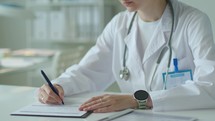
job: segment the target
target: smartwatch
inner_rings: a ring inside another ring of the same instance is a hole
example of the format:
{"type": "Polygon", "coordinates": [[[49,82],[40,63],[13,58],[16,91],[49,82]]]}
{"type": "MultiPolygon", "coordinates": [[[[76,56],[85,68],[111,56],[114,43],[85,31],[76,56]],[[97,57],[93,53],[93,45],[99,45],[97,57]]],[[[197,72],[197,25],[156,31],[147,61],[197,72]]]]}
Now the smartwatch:
{"type": "Polygon", "coordinates": [[[139,90],[135,92],[134,95],[133,94],[135,100],[137,101],[138,105],[138,109],[147,109],[146,102],[147,104],[147,100],[149,96],[148,92],[147,92],[143,90],[139,90]]]}

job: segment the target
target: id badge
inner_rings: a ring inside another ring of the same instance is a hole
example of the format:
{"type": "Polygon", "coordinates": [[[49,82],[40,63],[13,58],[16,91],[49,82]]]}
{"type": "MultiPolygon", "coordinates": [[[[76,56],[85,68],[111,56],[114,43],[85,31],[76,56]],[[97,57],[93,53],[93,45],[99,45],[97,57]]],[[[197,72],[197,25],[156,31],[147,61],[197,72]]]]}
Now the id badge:
{"type": "Polygon", "coordinates": [[[193,80],[192,70],[179,70],[181,71],[173,72],[168,72],[167,76],[166,78],[166,73],[161,74],[163,75],[163,79],[164,89],[169,89],[180,85],[185,84],[186,81],[189,80],[193,80]]]}

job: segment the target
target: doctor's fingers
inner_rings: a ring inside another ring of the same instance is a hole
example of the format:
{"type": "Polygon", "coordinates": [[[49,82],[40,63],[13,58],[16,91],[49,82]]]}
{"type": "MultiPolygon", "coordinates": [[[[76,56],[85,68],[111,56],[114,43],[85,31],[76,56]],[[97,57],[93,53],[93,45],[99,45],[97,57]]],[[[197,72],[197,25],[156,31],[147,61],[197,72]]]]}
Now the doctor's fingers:
{"type": "Polygon", "coordinates": [[[44,91],[41,87],[40,89],[40,93],[38,94],[40,94],[39,99],[39,101],[45,104],[60,104],[60,102],[59,102],[54,98],[48,95],[45,91],[45,89],[44,91]]]}
{"type": "Polygon", "coordinates": [[[97,102],[100,102],[103,97],[104,96],[95,96],[97,97],[93,97],[82,104],[81,106],[84,106],[91,105],[97,102]]]}
{"type": "Polygon", "coordinates": [[[92,111],[97,110],[101,108],[107,107],[111,105],[110,101],[106,101],[101,99],[98,99],[98,100],[91,102],[81,107],[80,109],[86,111],[92,111]]]}
{"type": "Polygon", "coordinates": [[[115,99],[111,99],[107,100],[103,99],[103,101],[94,101],[84,106],[83,109],[85,111],[93,111],[95,113],[101,113],[112,112],[122,110],[127,108],[127,106],[124,106],[119,103],[121,102],[119,102],[115,99]]]}
{"type": "Polygon", "coordinates": [[[110,95],[107,99],[106,101],[108,106],[103,107],[95,109],[94,112],[97,113],[101,113],[110,112],[119,111],[130,108],[135,108],[136,106],[136,99],[135,101],[132,95],[110,95]]]}
{"type": "Polygon", "coordinates": [[[94,97],[89,100],[80,106],[82,107],[78,108],[81,110],[87,111],[92,110],[96,110],[100,108],[103,108],[108,106],[113,105],[117,102],[116,101],[115,97],[120,97],[117,95],[113,95],[105,94],[105,95],[94,97]]]}
{"type": "Polygon", "coordinates": [[[47,97],[45,91],[41,88],[39,88],[38,99],[40,102],[46,104],[44,103],[49,103],[46,98],[47,97]]]}
{"type": "Polygon", "coordinates": [[[45,85],[44,85],[39,89],[41,90],[39,90],[41,95],[40,99],[42,99],[42,102],[48,104],[61,104],[61,100],[59,96],[54,93],[49,86],[45,85]]]}
{"type": "Polygon", "coordinates": [[[64,101],[64,92],[63,88],[59,85],[57,84],[52,85],[58,90],[58,93],[62,101],[63,99],[64,101]]]}
{"type": "Polygon", "coordinates": [[[79,110],[82,110],[87,108],[93,105],[101,102],[102,98],[102,96],[95,96],[97,97],[92,97],[92,98],[85,102],[80,106],[79,110]]]}
{"type": "Polygon", "coordinates": [[[92,97],[92,98],[85,102],[80,106],[79,110],[85,110],[83,109],[88,110],[89,110],[91,106],[98,104],[101,104],[101,102],[104,103],[105,99],[104,101],[103,96],[95,96],[97,97],[92,97]]]}

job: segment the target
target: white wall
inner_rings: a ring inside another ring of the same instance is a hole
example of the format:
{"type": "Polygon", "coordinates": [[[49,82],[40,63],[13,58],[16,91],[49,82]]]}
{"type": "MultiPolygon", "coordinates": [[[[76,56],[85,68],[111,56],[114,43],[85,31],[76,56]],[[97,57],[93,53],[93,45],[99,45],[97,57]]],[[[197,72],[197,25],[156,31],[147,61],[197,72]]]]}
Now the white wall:
{"type": "Polygon", "coordinates": [[[208,15],[211,21],[213,29],[214,36],[215,38],[215,12],[214,14],[215,8],[215,1],[213,0],[179,0],[190,5],[199,9],[208,15]]]}

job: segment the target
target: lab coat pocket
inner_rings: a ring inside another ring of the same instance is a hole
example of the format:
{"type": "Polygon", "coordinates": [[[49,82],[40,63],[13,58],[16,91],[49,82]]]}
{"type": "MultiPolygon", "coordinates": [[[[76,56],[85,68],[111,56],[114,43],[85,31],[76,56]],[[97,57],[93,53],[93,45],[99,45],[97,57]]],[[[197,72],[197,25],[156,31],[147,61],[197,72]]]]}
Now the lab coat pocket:
{"type": "MultiPolygon", "coordinates": [[[[179,70],[190,70],[191,69],[192,71],[192,66],[191,68],[192,63],[190,63],[190,59],[186,57],[182,57],[184,58],[178,58],[178,66],[179,70]]],[[[171,64],[173,68],[175,67],[173,66],[175,65],[171,64]]]]}

